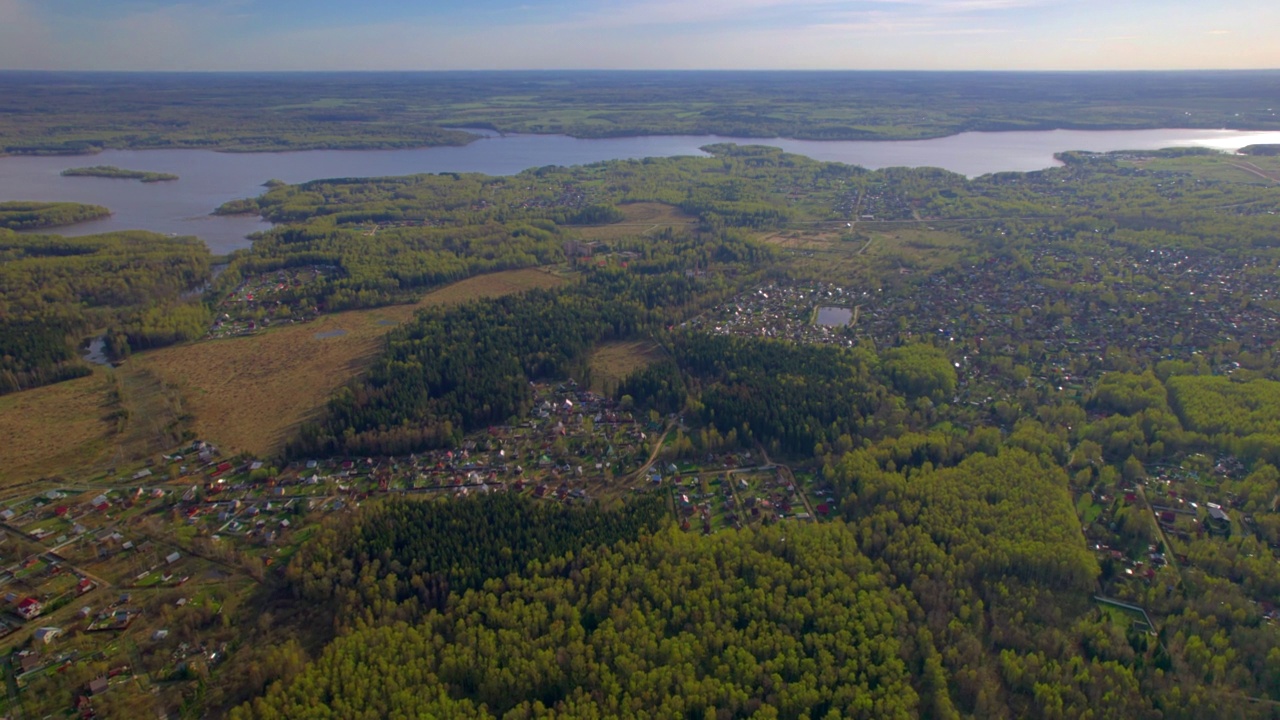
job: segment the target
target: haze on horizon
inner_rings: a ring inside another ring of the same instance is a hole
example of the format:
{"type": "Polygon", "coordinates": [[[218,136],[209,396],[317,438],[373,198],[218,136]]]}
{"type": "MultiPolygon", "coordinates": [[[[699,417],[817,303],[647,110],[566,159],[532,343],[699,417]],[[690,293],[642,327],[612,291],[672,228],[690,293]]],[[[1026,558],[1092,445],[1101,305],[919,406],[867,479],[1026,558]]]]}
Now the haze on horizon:
{"type": "Polygon", "coordinates": [[[1280,4],[1270,0],[1229,0],[1212,4],[1194,0],[575,0],[551,3],[534,0],[369,0],[358,4],[345,0],[0,0],[0,69],[183,71],[552,69],[907,69],[930,70],[1119,70],[1280,68],[1280,46],[1274,42],[1274,28],[1280,27],[1280,4]]]}

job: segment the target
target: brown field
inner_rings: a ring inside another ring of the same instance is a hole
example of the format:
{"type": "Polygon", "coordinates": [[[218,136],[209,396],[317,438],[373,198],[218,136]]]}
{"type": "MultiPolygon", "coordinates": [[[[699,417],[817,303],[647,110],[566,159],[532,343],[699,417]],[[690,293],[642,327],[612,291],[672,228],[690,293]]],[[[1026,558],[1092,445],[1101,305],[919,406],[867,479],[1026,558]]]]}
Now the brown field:
{"type": "Polygon", "coordinates": [[[634,372],[658,361],[664,356],[664,350],[653,340],[636,340],[600,344],[591,353],[589,363],[592,390],[599,392],[610,392],[623,379],[634,372]]]}
{"type": "Polygon", "coordinates": [[[686,214],[677,207],[665,203],[649,202],[636,202],[619,205],[618,208],[627,219],[623,222],[637,223],[641,222],[656,223],[681,223],[693,221],[694,217],[686,214]]]}
{"type": "Polygon", "coordinates": [[[108,417],[112,410],[107,401],[107,370],[99,369],[91,376],[0,397],[0,436],[4,443],[3,460],[0,464],[0,484],[8,485],[59,472],[64,468],[98,461],[109,452],[109,441],[116,423],[108,417]]]}
{"type": "Polygon", "coordinates": [[[624,237],[642,236],[655,230],[665,227],[686,225],[696,222],[696,218],[682,212],[676,207],[664,203],[643,202],[625,204],[617,206],[625,217],[624,221],[608,225],[579,227],[574,230],[579,237],[588,240],[608,241],[624,237]]]}
{"type": "Polygon", "coordinates": [[[470,299],[499,296],[539,287],[554,287],[566,280],[543,269],[526,269],[489,274],[455,283],[426,295],[419,303],[326,315],[313,322],[279,328],[257,335],[171,347],[136,356],[127,364],[150,372],[181,389],[186,411],[194,415],[193,431],[229,451],[244,451],[264,457],[281,449],[299,423],[314,415],[333,391],[363,370],[380,348],[381,338],[393,327],[409,319],[419,307],[459,303],[470,299]]]}
{"type": "Polygon", "coordinates": [[[115,466],[131,463],[171,449],[180,441],[183,428],[183,401],[176,389],[148,370],[131,364],[114,370],[96,368],[92,376],[0,397],[0,435],[11,440],[0,466],[0,488],[49,476],[83,476],[105,473],[115,466]]]}
{"type": "Polygon", "coordinates": [[[140,354],[115,370],[97,368],[92,376],[0,397],[0,489],[51,475],[84,476],[170,450],[186,428],[229,449],[267,455],[279,449],[295,426],[322,405],[332,391],[360,371],[378,350],[381,337],[393,327],[409,319],[418,308],[560,285],[566,279],[541,268],[487,274],[446,286],[426,295],[419,303],[323,316],[315,322],[279,328],[259,335],[183,345],[140,354]],[[335,330],[346,331],[342,336],[316,337],[335,330]]]}

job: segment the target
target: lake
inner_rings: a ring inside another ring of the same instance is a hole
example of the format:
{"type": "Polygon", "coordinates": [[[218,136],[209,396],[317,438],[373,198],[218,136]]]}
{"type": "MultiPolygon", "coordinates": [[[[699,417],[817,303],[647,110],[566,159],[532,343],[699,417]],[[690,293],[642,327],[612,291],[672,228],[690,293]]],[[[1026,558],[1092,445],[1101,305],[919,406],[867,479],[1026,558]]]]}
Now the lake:
{"type": "Polygon", "coordinates": [[[1233,150],[1254,143],[1280,143],[1280,132],[1159,129],[1155,130],[968,133],[930,140],[900,141],[811,141],[784,139],[749,139],[712,136],[657,136],[583,140],[558,135],[513,135],[485,137],[466,146],[389,150],[345,150],[247,154],[192,150],[109,150],[93,156],[0,157],[0,200],[73,201],[104,205],[115,213],[109,218],[51,230],[70,236],[130,229],[199,236],[218,254],[249,246],[245,235],[271,226],[257,217],[215,217],[210,211],[229,200],[259,195],[269,178],[294,183],[323,178],[384,176],[442,172],[474,172],[506,176],[531,167],[576,165],[614,159],[703,155],[699,147],[720,142],[769,145],[824,161],[837,161],[875,169],[892,166],[937,166],[972,177],[997,171],[1030,171],[1054,166],[1053,153],[1070,150],[1103,151],[1188,146],[1233,150]],[[60,176],[61,170],[90,165],[113,165],[128,169],[179,174],[179,181],[146,184],[131,180],[60,176]]]}

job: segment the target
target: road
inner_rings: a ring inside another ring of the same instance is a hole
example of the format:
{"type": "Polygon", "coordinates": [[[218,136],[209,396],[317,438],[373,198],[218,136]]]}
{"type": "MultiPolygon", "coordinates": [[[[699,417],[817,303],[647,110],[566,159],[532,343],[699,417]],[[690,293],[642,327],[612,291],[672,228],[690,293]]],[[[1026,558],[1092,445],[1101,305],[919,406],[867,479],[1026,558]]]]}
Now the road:
{"type": "Polygon", "coordinates": [[[788,465],[773,462],[769,457],[763,446],[757,445],[758,448],[766,464],[775,466],[786,481],[787,481],[796,489],[796,493],[801,499],[808,513],[811,522],[816,522],[817,516],[810,500],[805,492],[801,489],[788,465]]]}
{"type": "Polygon", "coordinates": [[[626,476],[624,481],[628,482],[643,478],[655,462],[660,452],[664,445],[666,436],[681,418],[677,416],[669,421],[663,429],[646,463],[636,470],[626,476]]]}
{"type": "Polygon", "coordinates": [[[1178,574],[1180,583],[1182,579],[1182,571],[1172,547],[1168,541],[1159,522],[1153,507],[1147,499],[1144,485],[1140,483],[1136,483],[1138,493],[1146,506],[1161,544],[1165,551],[1166,561],[1178,574]]]}
{"type": "Polygon", "coordinates": [[[1264,170],[1251,162],[1245,161],[1228,163],[1232,166],[1243,171],[1275,183],[1280,183],[1280,178],[1264,170]]]}

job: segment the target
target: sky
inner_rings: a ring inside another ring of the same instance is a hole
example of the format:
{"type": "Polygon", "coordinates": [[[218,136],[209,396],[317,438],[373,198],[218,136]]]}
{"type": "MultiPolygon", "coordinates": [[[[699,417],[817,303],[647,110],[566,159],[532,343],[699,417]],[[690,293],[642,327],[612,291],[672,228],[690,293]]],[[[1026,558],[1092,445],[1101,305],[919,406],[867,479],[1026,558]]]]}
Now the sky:
{"type": "Polygon", "coordinates": [[[1113,70],[1280,68],[1280,43],[1275,42],[1275,28],[1280,27],[1280,3],[1275,0],[573,0],[558,2],[509,0],[0,0],[0,69],[216,71],[297,70],[632,69],[850,69],[993,70],[1113,70]]]}

